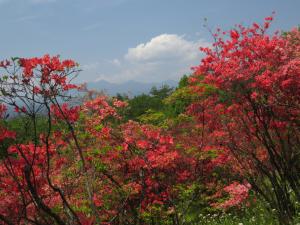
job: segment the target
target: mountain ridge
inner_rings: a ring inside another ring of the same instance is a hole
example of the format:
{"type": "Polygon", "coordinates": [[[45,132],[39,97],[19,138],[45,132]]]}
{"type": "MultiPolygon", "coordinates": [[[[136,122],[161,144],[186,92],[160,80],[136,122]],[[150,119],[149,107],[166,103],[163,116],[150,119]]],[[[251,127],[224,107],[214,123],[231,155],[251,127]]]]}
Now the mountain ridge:
{"type": "Polygon", "coordinates": [[[160,87],[164,85],[167,85],[171,87],[176,87],[178,84],[178,82],[173,80],[167,80],[160,82],[152,82],[146,83],[132,80],[126,81],[122,83],[114,83],[104,80],[100,80],[96,82],[91,82],[87,83],[87,88],[90,89],[101,91],[111,96],[113,96],[119,93],[120,94],[126,94],[130,96],[128,97],[132,97],[143,93],[148,94],[150,91],[152,87],[157,86],[155,87],[160,87]]]}

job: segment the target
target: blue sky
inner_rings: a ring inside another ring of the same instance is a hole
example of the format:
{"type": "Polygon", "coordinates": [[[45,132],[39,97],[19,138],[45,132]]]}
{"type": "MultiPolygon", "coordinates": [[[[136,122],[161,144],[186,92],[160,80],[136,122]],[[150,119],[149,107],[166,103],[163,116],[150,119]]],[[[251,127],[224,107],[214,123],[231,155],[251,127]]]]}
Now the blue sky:
{"type": "Polygon", "coordinates": [[[133,80],[145,82],[155,82],[171,79],[176,80],[185,73],[189,73],[191,66],[197,65],[201,57],[198,47],[209,45],[212,41],[209,33],[203,26],[204,18],[208,18],[208,24],[213,28],[220,27],[224,29],[232,28],[236,23],[250,24],[254,22],[262,22],[264,17],[271,15],[272,11],[276,11],[276,18],[271,28],[287,30],[300,24],[300,1],[296,0],[177,0],[0,0],[0,25],[1,29],[0,42],[1,58],[16,56],[25,57],[40,56],[46,53],[54,55],[60,54],[62,58],[71,58],[79,62],[83,70],[78,79],[80,81],[92,82],[103,79],[113,82],[122,82],[128,80],[133,80]]]}

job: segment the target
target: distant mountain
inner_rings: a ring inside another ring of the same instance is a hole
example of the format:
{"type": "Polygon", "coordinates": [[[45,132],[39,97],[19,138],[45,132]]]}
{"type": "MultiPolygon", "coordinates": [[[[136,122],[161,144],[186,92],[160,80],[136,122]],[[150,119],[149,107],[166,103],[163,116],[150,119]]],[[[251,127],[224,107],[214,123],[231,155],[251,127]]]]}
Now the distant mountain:
{"type": "Polygon", "coordinates": [[[160,87],[163,85],[168,85],[171,87],[176,87],[179,83],[173,80],[168,80],[158,83],[146,83],[134,81],[133,80],[127,81],[123,83],[117,84],[118,83],[113,83],[103,80],[99,80],[101,81],[87,83],[88,90],[89,89],[100,90],[105,92],[107,94],[112,96],[118,94],[116,93],[127,94],[131,97],[144,93],[146,94],[150,91],[153,86],[160,87]]]}
{"type": "MultiPolygon", "coordinates": [[[[153,86],[160,88],[163,85],[168,85],[171,87],[177,87],[178,83],[177,81],[172,80],[168,80],[161,82],[154,83],[154,82],[150,83],[146,83],[134,81],[132,80],[121,83],[120,84],[108,82],[104,80],[99,80],[101,81],[87,83],[87,88],[105,92],[105,94],[112,96],[114,96],[118,93],[122,94],[126,94],[130,97],[134,97],[135,96],[143,93],[148,94],[153,86]]],[[[12,118],[18,115],[12,106],[7,106],[7,113],[10,118],[12,118]]],[[[73,90],[68,93],[74,97],[77,96],[82,96],[82,94],[81,94],[76,91],[73,90]]],[[[78,99],[74,98],[70,103],[72,105],[76,105],[81,103],[78,103],[78,99]]],[[[19,101],[17,99],[17,104],[21,106],[22,105],[24,105],[19,101]]]]}

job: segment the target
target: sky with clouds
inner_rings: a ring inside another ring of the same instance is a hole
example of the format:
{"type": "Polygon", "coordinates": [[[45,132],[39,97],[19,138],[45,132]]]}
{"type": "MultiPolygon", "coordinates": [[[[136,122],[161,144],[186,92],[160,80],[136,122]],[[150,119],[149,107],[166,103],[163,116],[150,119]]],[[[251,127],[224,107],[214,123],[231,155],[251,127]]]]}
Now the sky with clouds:
{"type": "Polygon", "coordinates": [[[212,41],[211,35],[203,26],[205,17],[212,29],[220,27],[226,30],[231,28],[238,23],[248,25],[254,22],[262,22],[264,17],[271,15],[272,11],[276,12],[275,20],[272,26],[273,30],[281,29],[288,30],[300,24],[300,1],[296,0],[191,0],[0,0],[0,25],[1,29],[0,42],[0,48],[1,58],[16,56],[25,57],[40,56],[47,53],[77,60],[83,70],[78,78],[79,82],[93,82],[102,79],[113,82],[121,82],[131,80],[146,82],[157,82],[167,80],[178,80],[183,74],[191,72],[191,67],[198,64],[202,56],[199,50],[199,46],[209,46],[212,41]]]}

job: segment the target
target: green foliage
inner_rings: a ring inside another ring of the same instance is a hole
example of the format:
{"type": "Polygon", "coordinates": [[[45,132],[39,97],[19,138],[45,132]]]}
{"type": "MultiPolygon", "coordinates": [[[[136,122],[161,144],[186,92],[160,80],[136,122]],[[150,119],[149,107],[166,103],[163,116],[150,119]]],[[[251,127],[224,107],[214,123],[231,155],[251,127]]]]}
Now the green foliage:
{"type": "Polygon", "coordinates": [[[35,125],[33,124],[33,120],[27,116],[19,116],[6,121],[6,126],[7,126],[9,130],[15,131],[18,138],[17,139],[23,141],[21,142],[36,141],[34,140],[39,138],[39,134],[43,133],[47,131],[47,118],[41,115],[40,115],[35,118],[35,125]]]}
{"type": "Polygon", "coordinates": [[[177,186],[179,198],[179,200],[177,203],[177,211],[178,211],[181,218],[181,221],[186,223],[189,224],[194,223],[199,221],[199,215],[204,214],[213,213],[211,212],[216,212],[216,210],[211,208],[209,204],[209,200],[207,190],[200,182],[196,182],[192,184],[187,186],[188,185],[179,185],[177,186]]]}
{"type": "Polygon", "coordinates": [[[188,81],[189,77],[186,75],[184,75],[179,82],[178,86],[175,90],[167,85],[163,85],[161,88],[153,87],[148,95],[144,94],[139,95],[129,100],[126,96],[119,95],[115,96],[120,100],[127,100],[128,104],[128,108],[122,113],[124,120],[133,120],[158,126],[162,127],[166,127],[169,122],[176,120],[179,115],[185,112],[186,108],[197,97],[191,91],[188,87],[188,81]]]}
{"type": "MultiPolygon", "coordinates": [[[[1,121],[2,125],[8,129],[8,130],[16,132],[17,139],[19,143],[23,143],[34,142],[39,140],[39,135],[47,131],[47,121],[45,117],[41,115],[35,118],[35,126],[32,121],[32,119],[27,116],[20,116],[9,119],[5,121],[1,121]]],[[[15,141],[11,139],[6,139],[1,143],[0,148],[0,159],[5,157],[6,155],[7,157],[7,148],[15,141]]]]}
{"type": "MultiPolygon", "coordinates": [[[[123,116],[125,120],[132,120],[141,121],[140,118],[148,119],[141,117],[143,114],[147,114],[149,117],[149,112],[153,112],[154,113],[160,111],[165,107],[163,101],[164,99],[172,93],[173,89],[167,85],[164,85],[160,88],[154,87],[151,89],[150,94],[143,94],[136,96],[133,98],[128,100],[128,107],[125,111],[123,116]],[[152,111],[147,111],[150,110],[152,111]]],[[[123,99],[126,98],[119,95],[116,97],[121,100],[125,100],[123,99]]]]}
{"type": "Polygon", "coordinates": [[[126,119],[137,120],[137,118],[143,114],[149,109],[158,109],[157,106],[158,106],[160,101],[156,99],[154,99],[150,96],[145,94],[143,94],[133,98],[128,101],[128,108],[125,114],[126,119]]]}
{"type": "Polygon", "coordinates": [[[175,91],[166,98],[164,99],[164,103],[166,107],[165,113],[169,116],[167,117],[175,118],[179,115],[185,112],[187,105],[188,107],[191,103],[196,97],[191,91],[188,86],[188,80],[189,76],[185,75],[180,79],[178,86],[175,91]]]}
{"type": "Polygon", "coordinates": [[[150,90],[150,95],[155,98],[163,100],[161,99],[163,99],[167,97],[173,92],[173,88],[172,88],[167,85],[164,85],[159,88],[155,87],[152,87],[151,92],[150,90]]]}
{"type": "Polygon", "coordinates": [[[188,81],[189,77],[188,75],[184,75],[180,80],[178,84],[178,89],[180,89],[184,87],[187,87],[189,83],[188,81]]]}
{"type": "Polygon", "coordinates": [[[6,157],[7,155],[7,151],[8,147],[12,144],[13,140],[10,139],[6,139],[2,141],[0,145],[0,160],[6,157]]]}
{"type": "Polygon", "coordinates": [[[165,113],[170,117],[174,118],[178,116],[180,114],[185,112],[187,106],[190,105],[191,101],[192,101],[193,97],[190,93],[190,90],[186,87],[181,87],[183,88],[179,88],[164,100],[164,101],[166,108],[165,113]]]}
{"type": "Polygon", "coordinates": [[[268,211],[265,204],[261,201],[257,201],[256,204],[249,207],[243,207],[239,209],[234,210],[225,212],[212,213],[200,214],[198,217],[198,221],[194,223],[189,224],[197,225],[201,224],[210,225],[220,225],[218,224],[231,225],[235,224],[238,225],[278,225],[277,220],[273,212],[268,211]]]}
{"type": "Polygon", "coordinates": [[[148,110],[138,118],[142,123],[149,124],[157,125],[157,126],[161,124],[166,120],[166,116],[163,112],[159,111],[155,111],[155,110],[150,109],[148,110]]]}

